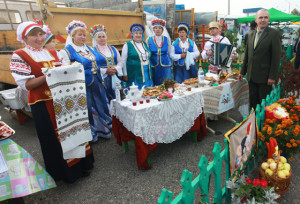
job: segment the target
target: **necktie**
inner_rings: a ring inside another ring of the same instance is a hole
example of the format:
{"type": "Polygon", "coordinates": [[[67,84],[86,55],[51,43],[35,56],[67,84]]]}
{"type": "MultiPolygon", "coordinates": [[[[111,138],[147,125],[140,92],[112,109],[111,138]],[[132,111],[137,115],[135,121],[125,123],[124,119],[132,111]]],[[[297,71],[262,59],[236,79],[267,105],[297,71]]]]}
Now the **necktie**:
{"type": "Polygon", "coordinates": [[[255,48],[260,37],[262,32],[261,30],[257,31],[256,34],[254,44],[254,48],[255,48]]]}

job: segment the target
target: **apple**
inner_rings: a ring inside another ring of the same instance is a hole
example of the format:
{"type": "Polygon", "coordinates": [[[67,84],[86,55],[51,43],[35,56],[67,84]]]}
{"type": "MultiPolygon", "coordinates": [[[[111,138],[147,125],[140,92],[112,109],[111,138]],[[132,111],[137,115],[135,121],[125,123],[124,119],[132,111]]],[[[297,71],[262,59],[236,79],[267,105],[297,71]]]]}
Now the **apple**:
{"type": "Polygon", "coordinates": [[[269,168],[269,164],[267,162],[263,162],[261,165],[261,167],[264,171],[265,170],[269,168]]]}
{"type": "Polygon", "coordinates": [[[274,162],[276,162],[271,158],[270,158],[266,161],[270,164],[274,162]]]}
{"type": "Polygon", "coordinates": [[[270,169],[266,169],[265,172],[267,174],[270,176],[274,175],[273,174],[273,171],[270,169]]]}
{"type": "Polygon", "coordinates": [[[277,165],[275,162],[274,162],[270,164],[270,169],[274,171],[276,169],[277,165]]]}
{"type": "Polygon", "coordinates": [[[281,156],[280,157],[280,162],[284,163],[283,164],[287,162],[287,159],[285,157],[281,156]]]}
{"type": "Polygon", "coordinates": [[[284,165],[284,169],[290,171],[291,167],[290,164],[286,163],[284,165]]]}
{"type": "Polygon", "coordinates": [[[290,174],[290,172],[288,170],[282,170],[282,171],[286,176],[287,178],[290,174]]]}
{"type": "Polygon", "coordinates": [[[281,178],[286,178],[286,176],[284,172],[282,171],[278,171],[277,174],[278,177],[281,178]]]}

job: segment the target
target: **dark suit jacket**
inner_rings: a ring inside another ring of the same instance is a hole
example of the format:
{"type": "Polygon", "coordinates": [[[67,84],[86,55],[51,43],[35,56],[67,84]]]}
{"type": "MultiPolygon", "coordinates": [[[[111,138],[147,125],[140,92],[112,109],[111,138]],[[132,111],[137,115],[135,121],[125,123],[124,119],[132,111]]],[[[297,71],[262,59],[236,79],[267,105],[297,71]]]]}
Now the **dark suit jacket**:
{"type": "Polygon", "coordinates": [[[243,66],[241,72],[242,75],[245,75],[247,72],[247,80],[256,83],[263,84],[267,83],[268,79],[272,79],[277,80],[278,76],[278,69],[280,64],[281,50],[281,40],[279,31],[268,27],[266,27],[260,37],[255,49],[254,48],[254,43],[256,32],[256,30],[252,31],[248,34],[248,38],[247,42],[243,66]]]}

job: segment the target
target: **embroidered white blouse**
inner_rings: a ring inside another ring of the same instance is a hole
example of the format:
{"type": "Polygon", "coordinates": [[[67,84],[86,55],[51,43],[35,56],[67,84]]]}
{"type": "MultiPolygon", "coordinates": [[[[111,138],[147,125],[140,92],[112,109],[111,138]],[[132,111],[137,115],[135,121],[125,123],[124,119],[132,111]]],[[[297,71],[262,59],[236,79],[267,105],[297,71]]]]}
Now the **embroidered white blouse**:
{"type": "MultiPolygon", "coordinates": [[[[10,68],[13,76],[18,86],[20,86],[22,90],[27,90],[25,85],[27,81],[28,80],[34,78],[35,78],[35,76],[31,74],[31,69],[30,65],[26,62],[18,55],[14,53],[12,56],[10,64],[10,68]]],[[[28,45],[27,45],[22,49],[26,52],[37,62],[42,61],[47,61],[54,60],[54,57],[49,53],[47,49],[42,48],[38,49],[36,49],[28,45]]],[[[57,53],[59,60],[62,61],[62,59],[59,53],[57,53]]]]}
{"type": "MultiPolygon", "coordinates": [[[[117,54],[117,65],[115,67],[117,71],[117,75],[119,76],[123,76],[122,63],[121,57],[118,50],[115,47],[117,54]]],[[[111,57],[112,55],[112,54],[107,44],[105,46],[97,45],[97,47],[101,53],[107,57],[111,57]]],[[[100,68],[101,74],[103,79],[107,77],[108,75],[106,73],[107,69],[105,68],[100,68]]]]}
{"type": "MultiPolygon", "coordinates": [[[[128,48],[127,43],[125,43],[122,49],[122,57],[121,57],[123,73],[124,76],[127,76],[127,69],[126,65],[128,54],[128,48]]],[[[138,49],[139,49],[141,53],[146,55],[147,60],[144,62],[141,63],[144,65],[148,65],[149,63],[149,55],[151,54],[146,51],[148,50],[145,50],[143,45],[142,42],[138,43],[138,42],[133,43],[135,44],[138,49]]]]}
{"type": "MultiPolygon", "coordinates": [[[[172,44],[170,54],[170,58],[175,61],[179,61],[177,60],[181,59],[181,54],[175,54],[175,48],[172,44]]],[[[197,46],[196,47],[196,43],[194,41],[193,52],[190,52],[193,58],[196,59],[200,54],[200,53],[197,46]]],[[[188,49],[190,44],[189,43],[188,39],[183,43],[181,39],[179,37],[179,44],[181,48],[183,48],[188,49]]]]}
{"type": "MultiPolygon", "coordinates": [[[[95,60],[95,56],[94,55],[90,53],[90,51],[86,45],[80,46],[75,45],[72,41],[70,44],[74,49],[74,50],[82,56],[91,60],[95,60]]],[[[69,58],[68,53],[63,49],[61,50],[59,51],[61,52],[59,52],[63,60],[62,63],[65,64],[71,64],[71,62],[69,58]]]]}

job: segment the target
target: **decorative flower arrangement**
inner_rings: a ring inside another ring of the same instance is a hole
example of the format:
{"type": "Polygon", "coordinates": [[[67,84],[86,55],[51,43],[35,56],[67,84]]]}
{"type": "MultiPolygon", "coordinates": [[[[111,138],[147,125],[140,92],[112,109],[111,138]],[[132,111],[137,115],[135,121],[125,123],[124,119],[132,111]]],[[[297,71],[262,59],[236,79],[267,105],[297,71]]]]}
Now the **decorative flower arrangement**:
{"type": "Polygon", "coordinates": [[[176,84],[178,82],[175,80],[167,79],[163,81],[163,83],[165,86],[172,85],[176,84]]]}
{"type": "Polygon", "coordinates": [[[81,27],[85,29],[87,29],[87,28],[84,22],[77,20],[73,20],[73,21],[69,23],[70,24],[66,27],[66,31],[67,31],[69,35],[71,33],[73,29],[77,27],[81,27]]]}
{"type": "Polygon", "coordinates": [[[167,92],[162,94],[159,96],[159,99],[168,99],[173,97],[173,95],[171,93],[167,92]]]}
{"type": "MultiPolygon", "coordinates": [[[[280,154],[283,154],[292,161],[293,157],[292,156],[300,150],[300,127],[299,122],[300,110],[300,106],[296,104],[295,97],[291,97],[285,100],[281,98],[277,103],[282,105],[286,109],[290,116],[291,117],[287,119],[283,119],[280,121],[276,119],[266,119],[263,125],[262,132],[258,132],[258,136],[262,142],[269,142],[271,137],[277,139],[278,146],[280,150],[280,154]]],[[[267,149],[264,145],[262,149],[267,149]]]]}
{"type": "Polygon", "coordinates": [[[151,22],[151,23],[154,27],[155,24],[162,24],[160,25],[165,26],[166,22],[162,19],[153,19],[151,22]]]}
{"type": "Polygon", "coordinates": [[[253,203],[257,204],[264,203],[278,203],[275,201],[279,196],[279,195],[275,193],[275,192],[273,187],[269,187],[267,181],[264,179],[257,179],[251,180],[243,175],[235,182],[231,180],[230,180],[226,182],[226,187],[230,189],[231,191],[231,198],[232,198],[231,202],[234,203],[253,203]]]}

